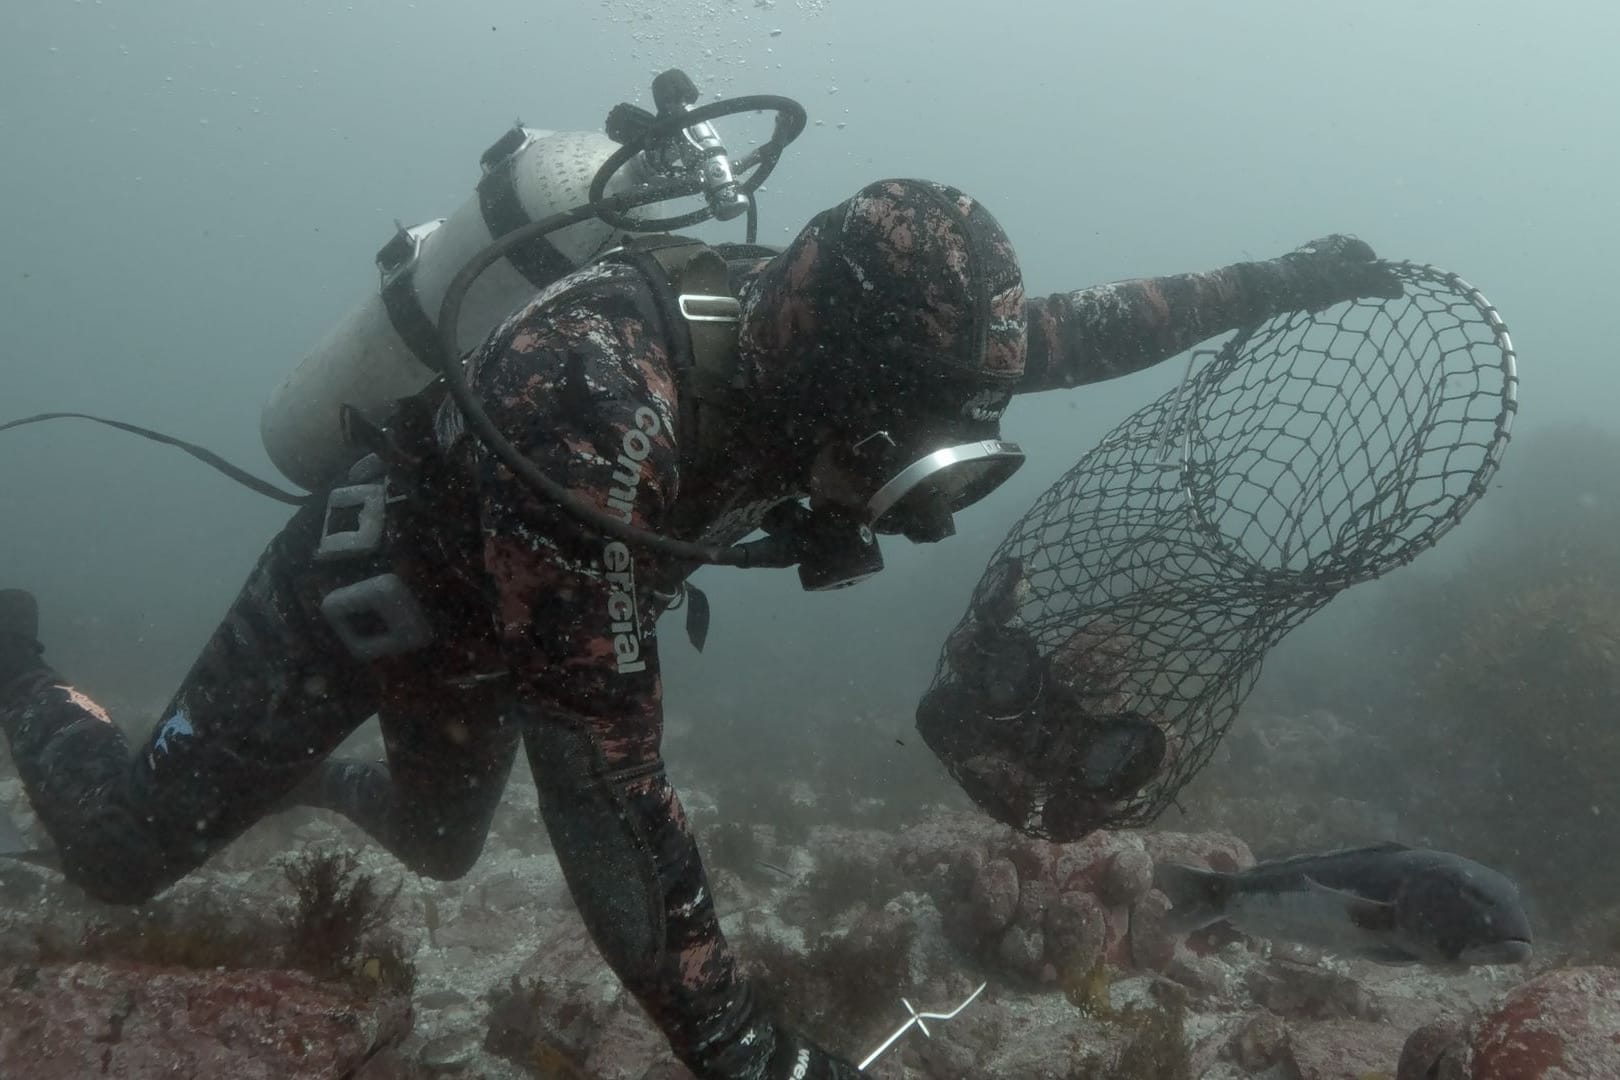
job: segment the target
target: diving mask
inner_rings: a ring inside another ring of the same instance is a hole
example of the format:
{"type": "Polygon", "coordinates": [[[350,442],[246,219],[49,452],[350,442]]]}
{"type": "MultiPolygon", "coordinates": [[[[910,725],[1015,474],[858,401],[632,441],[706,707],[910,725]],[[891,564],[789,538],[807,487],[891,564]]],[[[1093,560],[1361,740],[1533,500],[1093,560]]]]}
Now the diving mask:
{"type": "Polygon", "coordinates": [[[879,431],[858,442],[853,449],[868,476],[887,477],[864,504],[864,517],[876,533],[899,534],[916,543],[936,542],[954,534],[953,514],[985,497],[1007,480],[1023,463],[1026,457],[1018,445],[995,438],[982,439],[936,448],[913,458],[914,451],[895,443],[885,431],[879,431]]]}
{"type": "Polygon", "coordinates": [[[880,430],[846,451],[876,489],[859,508],[827,504],[813,510],[792,499],[775,505],[761,524],[768,538],[746,544],[756,565],[797,565],[802,586],[811,591],[837,589],[861,582],[884,566],[875,532],[900,533],[914,542],[934,542],[954,534],[952,513],[985,497],[1023,464],[1024,453],[1014,444],[991,438],[951,445],[913,457],[880,430]],[[893,462],[907,462],[896,470],[893,462]]]}

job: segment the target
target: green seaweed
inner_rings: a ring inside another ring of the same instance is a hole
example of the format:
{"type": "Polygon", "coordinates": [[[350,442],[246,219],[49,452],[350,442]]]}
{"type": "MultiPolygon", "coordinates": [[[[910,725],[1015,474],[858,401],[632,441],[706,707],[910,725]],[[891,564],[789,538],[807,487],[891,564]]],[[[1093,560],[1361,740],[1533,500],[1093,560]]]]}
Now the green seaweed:
{"type": "Polygon", "coordinates": [[[1124,1043],[1113,1051],[1089,1054],[1072,1068],[1066,1080],[1192,1080],[1192,1062],[1185,1032],[1185,1009],[1179,1002],[1172,1001],[1145,1005],[1131,1005],[1114,1013],[1109,1026],[1125,1030],[1124,1043]]]}
{"type": "MultiPolygon", "coordinates": [[[[507,985],[494,987],[484,996],[490,1006],[483,1046],[486,1051],[513,1063],[540,1080],[592,1080],[577,1061],[578,1054],[559,1033],[549,1028],[544,1020],[549,1002],[549,993],[537,978],[526,983],[514,974],[507,985]]],[[[565,1006],[561,1012],[565,1023],[570,1010],[565,1006]]]]}
{"type": "Polygon", "coordinates": [[[356,855],[317,849],[292,858],[284,868],[294,893],[292,903],[278,912],[261,905],[228,905],[216,893],[202,892],[186,898],[166,898],[138,909],[114,909],[69,934],[43,927],[35,933],[35,955],[40,963],[118,962],[201,970],[236,970],[290,968],[367,993],[409,993],[415,984],[415,969],[398,936],[383,933],[400,886],[384,892],[370,875],[359,872],[356,855]]]}
{"type": "Polygon", "coordinates": [[[359,857],[351,851],[317,847],[289,860],[282,869],[294,893],[293,901],[282,913],[286,934],[288,960],[295,966],[325,978],[406,991],[414,984],[414,968],[405,957],[401,945],[370,940],[390,919],[403,881],[396,882],[391,890],[383,890],[372,875],[359,871],[359,857]]]}
{"type": "Polygon", "coordinates": [[[1112,1019],[1115,1013],[1110,1000],[1110,991],[1116,972],[1101,959],[1089,968],[1075,968],[1061,973],[1059,983],[1067,1000],[1084,1015],[1101,1019],[1112,1019]]]}
{"type": "Polygon", "coordinates": [[[915,929],[908,924],[882,935],[823,933],[802,953],[772,938],[746,930],[737,939],[745,971],[758,980],[761,999],[780,1015],[792,1017],[810,1037],[834,1046],[859,1044],[899,1022],[898,999],[910,981],[910,948],[915,929]]]}

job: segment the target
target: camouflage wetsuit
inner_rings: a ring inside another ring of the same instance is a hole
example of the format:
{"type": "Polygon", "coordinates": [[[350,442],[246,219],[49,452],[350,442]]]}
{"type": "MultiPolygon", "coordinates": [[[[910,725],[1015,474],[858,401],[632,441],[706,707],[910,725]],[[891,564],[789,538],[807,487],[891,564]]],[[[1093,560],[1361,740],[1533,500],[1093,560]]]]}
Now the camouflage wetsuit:
{"type": "MultiPolygon", "coordinates": [[[[352,659],[317,609],[331,576],[311,559],[323,516],[319,505],[300,511],[270,545],[142,749],[134,757],[100,708],[37,661],[0,676],[0,720],[29,793],[73,880],[110,902],[139,902],[179,878],[291,797],[344,812],[415,871],[446,879],[464,874],[476,860],[520,740],[537,783],[542,814],[573,895],[602,954],[699,1076],[788,1076],[795,1040],[761,1016],[721,934],[694,837],[660,760],[661,694],[655,620],[691,569],[588,532],[522,484],[464,431],[448,402],[419,427],[430,453],[414,480],[425,508],[394,543],[391,560],[429,611],[438,637],[426,650],[369,664],[352,659]],[[381,721],[388,765],[325,760],[373,712],[381,721]]],[[[634,267],[606,262],[563,279],[510,320],[472,360],[472,380],[496,426],[568,488],[645,528],[688,539],[730,542],[754,529],[769,506],[800,491],[802,474],[760,442],[713,470],[677,445],[682,387],[649,283],[634,267]]],[[[1277,310],[1328,303],[1351,291],[1327,269],[1339,256],[1293,256],[1200,274],[1107,286],[1025,302],[1016,279],[999,291],[992,335],[1027,335],[1027,364],[1015,389],[1032,391],[1109,379],[1156,363],[1207,337],[1277,310]]],[[[791,296],[825,213],[776,261],[734,260],[732,281],[746,302],[774,304],[771,327],[799,340],[848,300],[822,280],[812,295],[791,296]]],[[[890,235],[909,222],[889,249],[889,268],[913,263],[909,281],[886,282],[868,266],[846,288],[907,290],[962,263],[944,231],[924,228],[925,210],[907,207],[908,187],[892,186],[877,214],[890,235]]],[[[999,374],[1019,380],[1011,360],[999,374]]]]}

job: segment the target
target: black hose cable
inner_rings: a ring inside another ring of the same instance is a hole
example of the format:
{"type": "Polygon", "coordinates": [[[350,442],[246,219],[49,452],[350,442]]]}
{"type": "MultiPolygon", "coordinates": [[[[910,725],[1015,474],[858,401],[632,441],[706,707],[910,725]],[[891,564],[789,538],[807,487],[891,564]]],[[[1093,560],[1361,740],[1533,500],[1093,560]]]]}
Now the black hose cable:
{"type": "Polygon", "coordinates": [[[262,495],[293,506],[303,506],[316,499],[314,495],[299,495],[286,491],[243,470],[203,447],[154,430],[120,421],[77,412],[47,412],[0,424],[1,431],[43,421],[66,418],[82,418],[139,435],[159,443],[175,446],[241,484],[262,495]]]}

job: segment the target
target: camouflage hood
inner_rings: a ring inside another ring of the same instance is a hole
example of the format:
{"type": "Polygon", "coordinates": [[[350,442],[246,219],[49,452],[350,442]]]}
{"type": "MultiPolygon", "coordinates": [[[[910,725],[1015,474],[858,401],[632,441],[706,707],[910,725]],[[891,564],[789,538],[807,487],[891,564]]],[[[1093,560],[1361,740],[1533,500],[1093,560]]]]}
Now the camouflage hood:
{"type": "Polygon", "coordinates": [[[867,186],[850,199],[817,215],[742,291],[741,361],[760,397],[796,414],[781,417],[797,429],[804,421],[839,429],[874,420],[953,428],[958,420],[982,430],[994,427],[1024,369],[1026,347],[1024,293],[1017,259],[1002,228],[984,207],[953,187],[918,180],[886,180],[867,186]]]}

